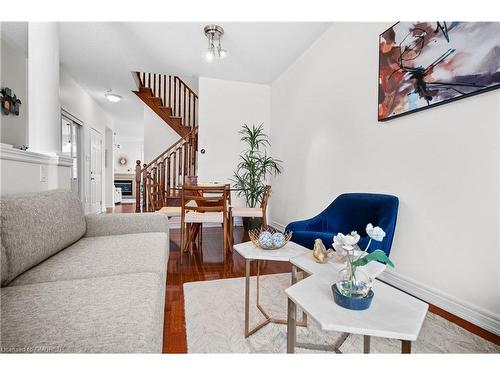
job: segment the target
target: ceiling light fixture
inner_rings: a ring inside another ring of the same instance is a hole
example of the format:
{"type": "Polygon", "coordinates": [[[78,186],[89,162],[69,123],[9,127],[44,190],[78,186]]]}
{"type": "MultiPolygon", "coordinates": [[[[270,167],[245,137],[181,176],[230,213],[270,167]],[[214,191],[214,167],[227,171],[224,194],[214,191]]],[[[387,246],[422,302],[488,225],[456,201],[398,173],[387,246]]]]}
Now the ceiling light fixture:
{"type": "Polygon", "coordinates": [[[227,57],[227,51],[221,47],[221,39],[224,33],[224,29],[220,26],[212,24],[204,27],[204,33],[208,40],[208,49],[206,55],[206,60],[210,62],[217,58],[221,59],[227,57]]]}
{"type": "Polygon", "coordinates": [[[107,99],[109,101],[113,103],[119,102],[122,98],[120,95],[114,93],[113,94],[111,89],[109,89],[104,95],[107,99]]]}

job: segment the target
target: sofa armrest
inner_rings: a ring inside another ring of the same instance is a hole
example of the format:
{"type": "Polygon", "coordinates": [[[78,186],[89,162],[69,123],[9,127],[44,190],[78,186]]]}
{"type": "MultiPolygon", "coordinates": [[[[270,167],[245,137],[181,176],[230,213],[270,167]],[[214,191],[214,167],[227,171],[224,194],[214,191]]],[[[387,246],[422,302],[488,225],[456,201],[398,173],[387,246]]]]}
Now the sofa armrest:
{"type": "Polygon", "coordinates": [[[166,215],[154,213],[125,213],[121,214],[92,214],[86,215],[87,230],[84,237],[90,237],[139,233],[158,232],[168,233],[169,227],[168,219],[166,215]]]}

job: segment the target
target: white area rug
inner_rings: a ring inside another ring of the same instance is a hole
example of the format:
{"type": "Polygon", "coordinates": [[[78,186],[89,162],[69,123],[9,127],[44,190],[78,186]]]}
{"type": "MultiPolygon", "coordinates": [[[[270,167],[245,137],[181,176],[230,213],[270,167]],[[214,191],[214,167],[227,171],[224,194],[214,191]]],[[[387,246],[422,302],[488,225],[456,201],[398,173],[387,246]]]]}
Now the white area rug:
{"type": "MultiPolygon", "coordinates": [[[[184,286],[185,311],[188,353],[286,353],[286,325],[270,323],[247,339],[244,338],[244,278],[228,279],[187,283],[184,286]]],[[[432,313],[428,313],[418,340],[412,344],[412,353],[500,353],[499,347],[432,313]]],[[[275,318],[286,319],[286,296],[283,291],[290,285],[290,274],[261,276],[261,305],[275,318]]],[[[309,318],[307,327],[297,327],[297,342],[308,344],[308,348],[317,345],[328,345],[335,348],[337,343],[342,341],[342,333],[324,333],[315,322],[309,318]]],[[[400,341],[373,337],[371,341],[371,353],[400,353],[400,341]]],[[[350,335],[340,347],[341,353],[363,353],[363,337],[359,335],[350,335]]],[[[263,318],[255,306],[255,276],[251,281],[251,304],[250,315],[251,327],[263,318]]],[[[318,353],[322,351],[306,349],[298,347],[296,353],[318,353]]],[[[299,309],[297,317],[300,321],[302,315],[299,309]]]]}

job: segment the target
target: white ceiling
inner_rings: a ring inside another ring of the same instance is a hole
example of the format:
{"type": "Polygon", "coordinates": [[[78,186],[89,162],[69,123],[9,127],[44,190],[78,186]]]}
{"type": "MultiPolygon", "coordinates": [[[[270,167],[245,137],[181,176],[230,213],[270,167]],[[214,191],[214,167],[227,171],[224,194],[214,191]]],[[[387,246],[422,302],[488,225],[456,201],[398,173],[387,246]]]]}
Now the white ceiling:
{"type": "Polygon", "coordinates": [[[206,77],[269,84],[277,78],[330,24],[326,23],[219,23],[226,31],[221,43],[229,53],[226,59],[207,63],[204,58],[207,45],[207,40],[203,33],[203,27],[210,22],[202,23],[176,23],[168,22],[157,23],[105,22],[77,23],[60,23],[60,56],[63,66],[115,120],[115,128],[118,134],[126,136],[142,137],[143,106],[138,98],[130,91],[136,88],[130,72],[135,70],[191,77],[206,77]],[[104,92],[110,88],[124,97],[120,103],[110,103],[105,100],[104,92]]]}

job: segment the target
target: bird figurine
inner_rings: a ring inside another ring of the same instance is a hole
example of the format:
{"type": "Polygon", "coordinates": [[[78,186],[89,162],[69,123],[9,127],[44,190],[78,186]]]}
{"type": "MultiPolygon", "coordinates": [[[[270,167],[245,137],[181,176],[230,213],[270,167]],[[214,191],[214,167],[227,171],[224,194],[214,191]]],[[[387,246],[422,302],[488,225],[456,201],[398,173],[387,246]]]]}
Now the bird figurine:
{"type": "Polygon", "coordinates": [[[316,239],[315,242],[313,250],[313,256],[316,262],[321,263],[326,263],[327,261],[327,256],[328,254],[326,248],[321,239],[316,239]]]}

